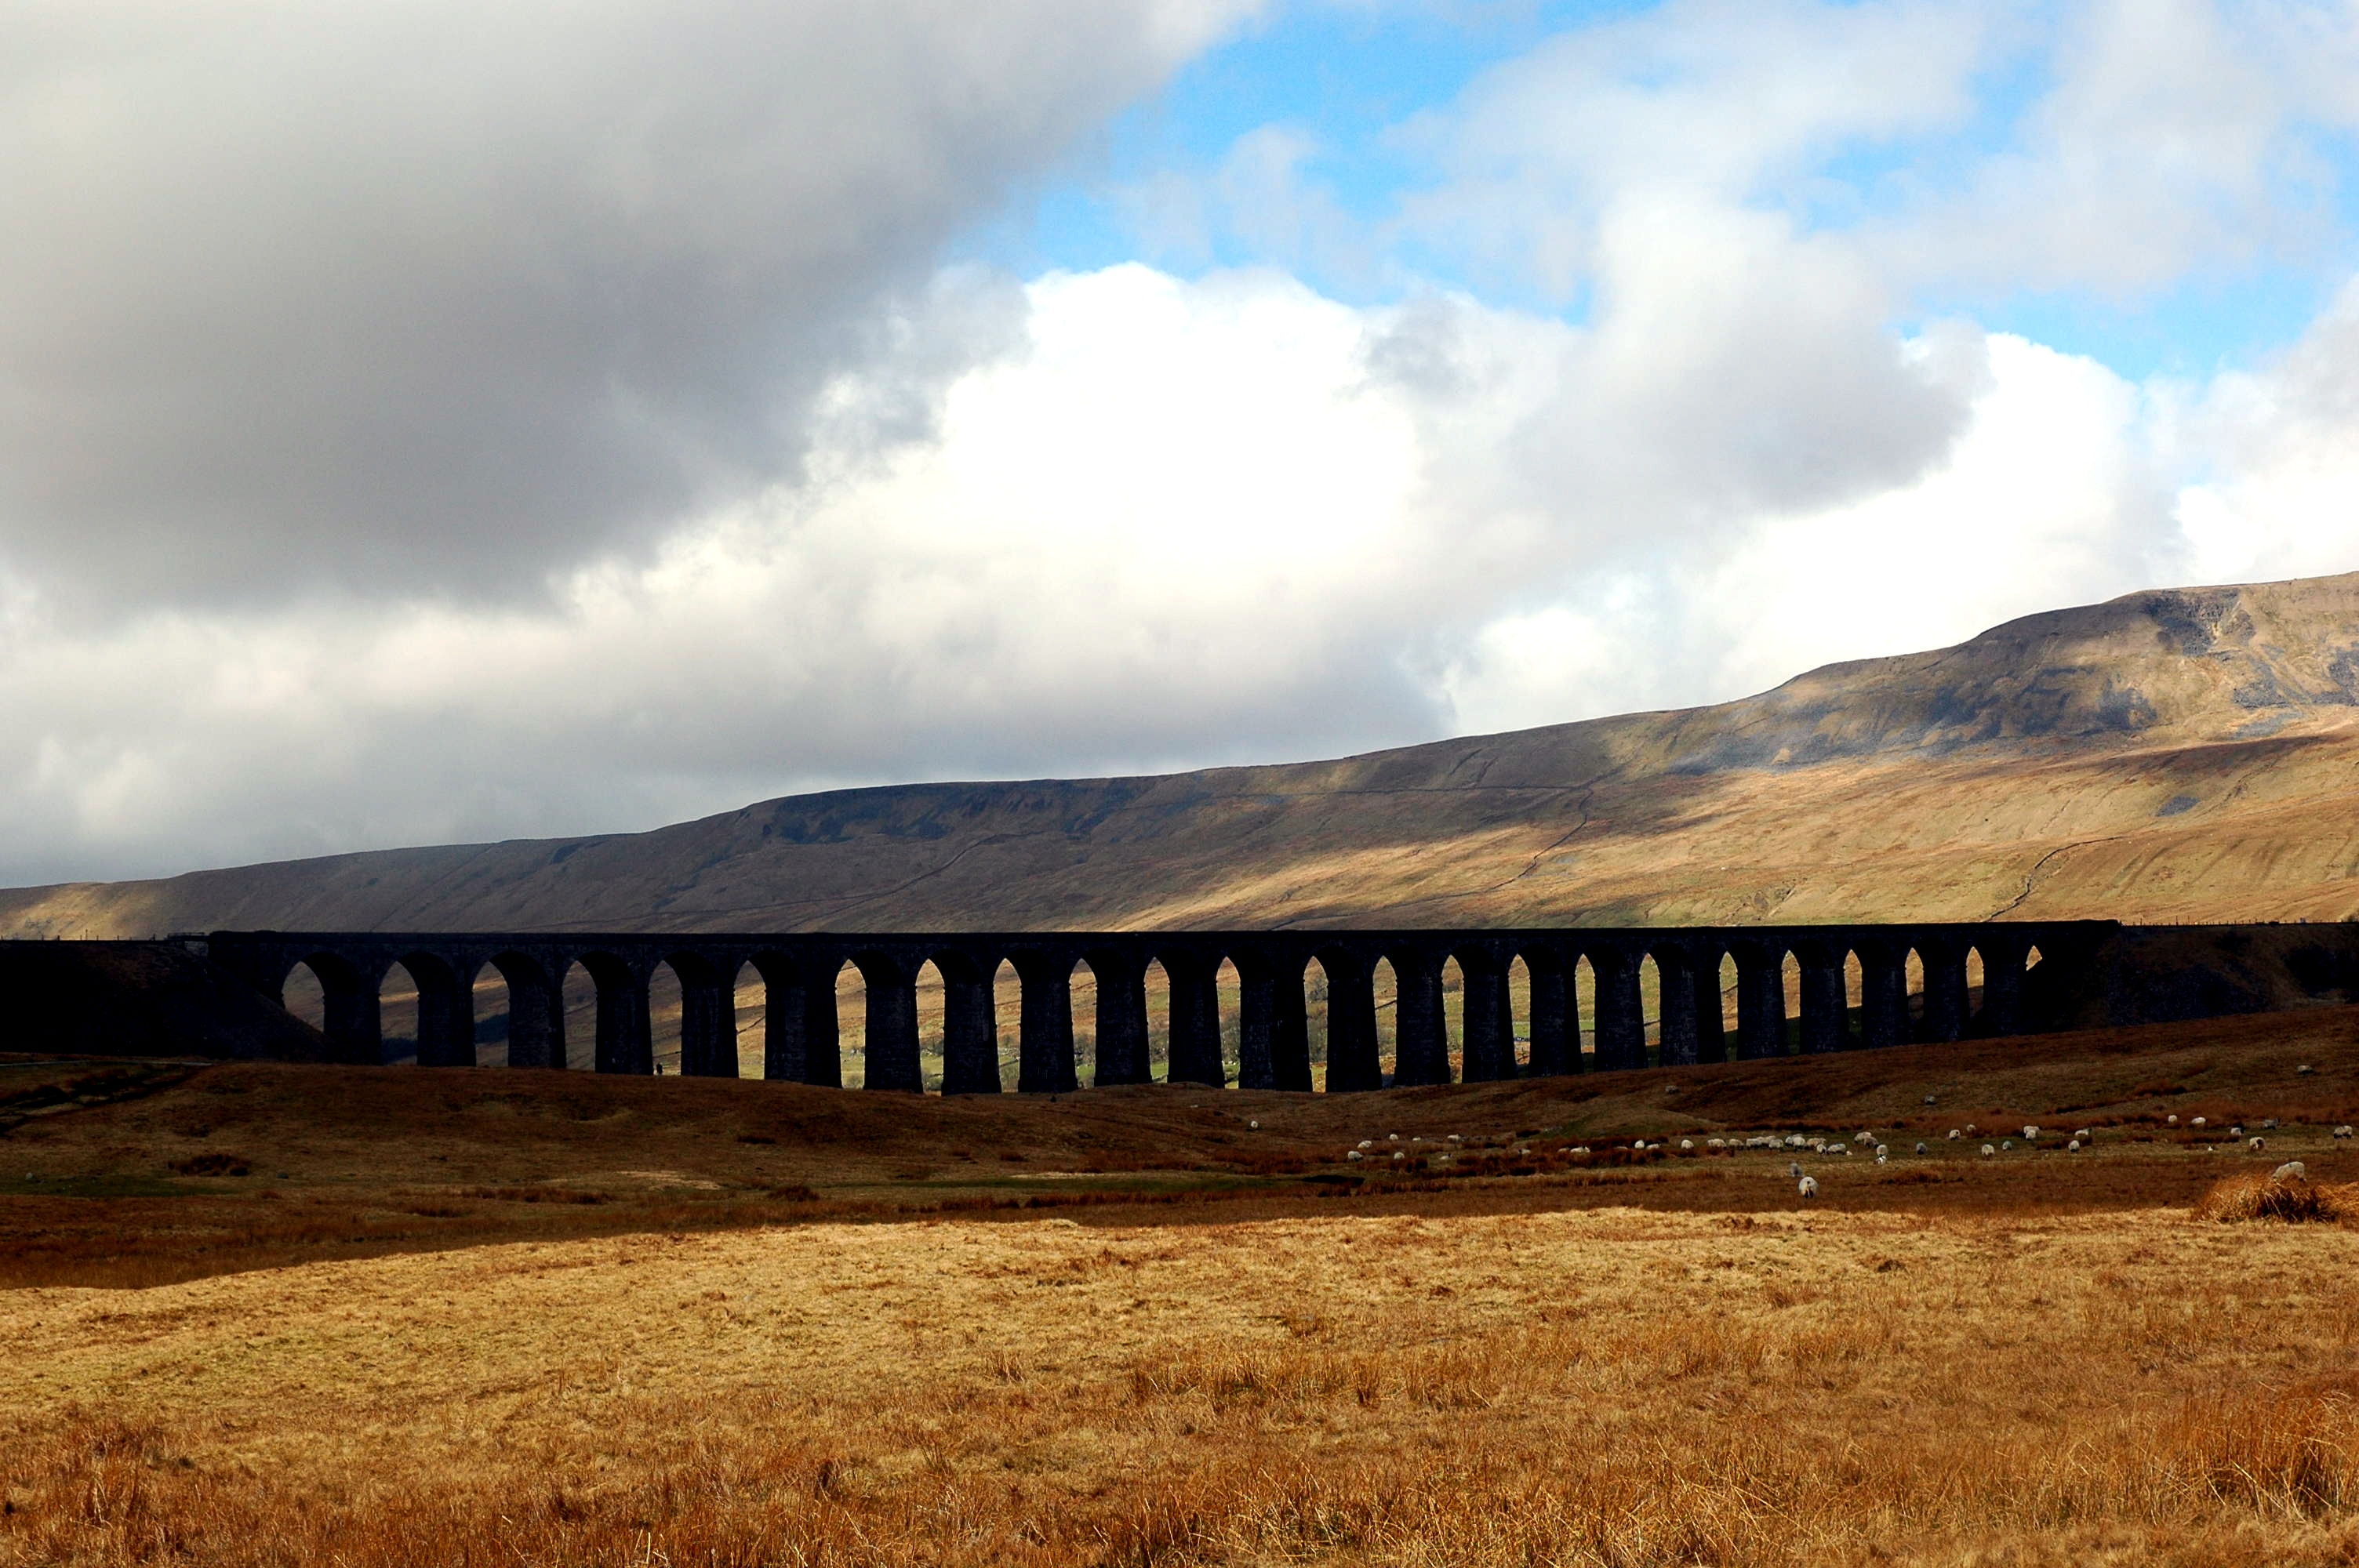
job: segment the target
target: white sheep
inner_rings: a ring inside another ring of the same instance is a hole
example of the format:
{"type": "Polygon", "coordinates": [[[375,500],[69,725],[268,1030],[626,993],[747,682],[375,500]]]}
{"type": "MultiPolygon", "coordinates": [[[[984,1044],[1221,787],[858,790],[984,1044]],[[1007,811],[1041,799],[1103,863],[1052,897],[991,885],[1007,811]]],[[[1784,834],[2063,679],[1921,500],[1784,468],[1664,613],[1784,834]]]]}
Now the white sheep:
{"type": "Polygon", "coordinates": [[[2350,1139],[2354,1137],[2354,1127],[2348,1124],[2337,1126],[2333,1130],[2332,1136],[2336,1139],[2350,1139]]]}
{"type": "Polygon", "coordinates": [[[2306,1180],[2306,1164],[2299,1161],[2292,1161],[2281,1164],[2273,1171],[2271,1180],[2280,1182],[2290,1178],[2306,1180]]]}
{"type": "Polygon", "coordinates": [[[1981,1147],[1981,1154],[1985,1157],[1993,1156],[1996,1152],[1994,1146],[1988,1143],[1984,1143],[1981,1147]]]}
{"type": "Polygon", "coordinates": [[[2232,1125],[2228,1130],[2228,1135],[2232,1138],[2242,1138],[2245,1135],[2242,1125],[2232,1125]]]}
{"type": "Polygon", "coordinates": [[[1396,1142],[1400,1141],[1400,1136],[1397,1132],[1388,1133],[1388,1141],[1396,1142]]]}
{"type": "Polygon", "coordinates": [[[2014,1145],[2012,1140],[2002,1140],[2000,1146],[2001,1150],[2011,1151],[2014,1145]]]}
{"type": "Polygon", "coordinates": [[[1681,1151],[1691,1151],[1695,1147],[1691,1140],[1681,1139],[1679,1146],[1681,1151]]]}
{"type": "Polygon", "coordinates": [[[1362,1140],[1356,1147],[1361,1151],[1364,1151],[1373,1147],[1374,1140],[1362,1140]]]}
{"type": "Polygon", "coordinates": [[[1463,1141],[1462,1135],[1452,1134],[1447,1135],[1446,1141],[1454,1144],[1462,1143],[1463,1141]]]}
{"type": "Polygon", "coordinates": [[[2266,1141],[2263,1137],[2256,1135],[2247,1140],[2246,1146],[2251,1152],[2260,1152],[2266,1148],[2266,1141]]]}
{"type": "Polygon", "coordinates": [[[1957,1141],[1962,1136],[1959,1129],[1951,1129],[1947,1136],[1950,1141],[1957,1141]]]}
{"type": "Polygon", "coordinates": [[[2093,1134],[2091,1130],[2084,1129],[2076,1130],[2072,1137],[2085,1143],[2093,1141],[2093,1134]]]}
{"type": "Polygon", "coordinates": [[[1249,1130],[1257,1131],[1260,1128],[1260,1123],[1257,1119],[1249,1121],[1249,1130]]]}
{"type": "Polygon", "coordinates": [[[1884,1152],[1879,1150],[1875,1156],[1875,1163],[1882,1165],[1886,1163],[1886,1157],[1884,1152]]]}
{"type": "Polygon", "coordinates": [[[1394,1151],[1391,1155],[1391,1160],[1395,1162],[1400,1162],[1405,1160],[1406,1156],[1404,1152],[1398,1151],[1394,1151]]]}
{"type": "Polygon", "coordinates": [[[1365,1156],[1360,1150],[1354,1149],[1346,1152],[1345,1158],[1348,1162],[1359,1162],[1364,1160],[1365,1156]]]}
{"type": "Polygon", "coordinates": [[[2193,1128],[2200,1129],[2207,1126],[2207,1119],[2201,1116],[2197,1116],[2192,1118],[2190,1124],[2193,1128]]]}
{"type": "Polygon", "coordinates": [[[1975,1135],[1978,1130],[1975,1124],[1970,1122],[1965,1125],[1964,1130],[1965,1133],[1970,1136],[1975,1135]]]}
{"type": "Polygon", "coordinates": [[[2067,1152],[2079,1152],[2082,1147],[2081,1141],[2076,1138],[2068,1141],[2067,1148],[2067,1152]]]}
{"type": "Polygon", "coordinates": [[[1925,1141],[1919,1141],[1915,1144],[1914,1152],[1919,1155],[1929,1154],[1929,1146],[1925,1141]]]}
{"type": "Polygon", "coordinates": [[[1798,1162],[1789,1162],[1789,1177],[1799,1177],[1802,1175],[1802,1169],[1798,1162]]]}
{"type": "Polygon", "coordinates": [[[1837,1142],[1824,1145],[1821,1152],[1828,1155],[1843,1155],[1847,1157],[1851,1151],[1846,1143],[1837,1142]]]}
{"type": "Polygon", "coordinates": [[[2180,1118],[2175,1114],[2167,1116],[2166,1122],[2168,1126],[2175,1127],[2179,1125],[2180,1118]]]}
{"type": "Polygon", "coordinates": [[[2277,1119],[2272,1118],[2265,1119],[2262,1125],[2265,1131],[2276,1130],[2279,1126],[2277,1119]]]}
{"type": "Polygon", "coordinates": [[[2315,1071],[2312,1065],[2305,1064],[2297,1066],[2297,1074],[2300,1076],[2310,1076],[2315,1071]]]}
{"type": "Polygon", "coordinates": [[[1799,1179],[1798,1189],[1800,1196],[1806,1199],[1815,1197],[1819,1190],[1819,1185],[1814,1176],[1803,1175],[1799,1179]]]}
{"type": "Polygon", "coordinates": [[[2035,1125],[2026,1125],[2022,1130],[2022,1136],[2027,1142],[2036,1141],[2039,1133],[2039,1129],[2035,1125]]]}

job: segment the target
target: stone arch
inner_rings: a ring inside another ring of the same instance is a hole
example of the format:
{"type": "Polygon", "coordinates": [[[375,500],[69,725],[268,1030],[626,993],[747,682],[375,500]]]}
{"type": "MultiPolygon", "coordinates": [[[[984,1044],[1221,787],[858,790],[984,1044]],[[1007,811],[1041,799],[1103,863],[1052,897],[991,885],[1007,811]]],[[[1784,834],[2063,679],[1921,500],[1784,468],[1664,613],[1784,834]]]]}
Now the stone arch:
{"type": "Polygon", "coordinates": [[[1375,1031],[1372,962],[1367,955],[1353,947],[1327,945],[1313,955],[1325,980],[1324,1024],[1327,1091],[1332,1093],[1370,1090],[1383,1087],[1375,1031]]]}
{"type": "Polygon", "coordinates": [[[354,1065],[380,1065],[384,1059],[378,989],[381,973],[365,969],[333,950],[317,949],[288,963],[273,993],[285,1005],[287,982],[298,967],[309,972],[319,989],[319,1026],[327,1041],[329,1061],[354,1065]]]}
{"type": "MultiPolygon", "coordinates": [[[[728,974],[712,957],[693,948],[678,948],[667,954],[661,962],[677,982],[679,1006],[677,1037],[678,1070],[683,1076],[735,1077],[739,1073],[734,962],[728,974]]],[[[652,1044],[658,1061],[663,1057],[664,1031],[657,1031],[652,1044]]]]}
{"type": "Polygon", "coordinates": [[[1577,1058],[1588,1071],[1606,1070],[1611,1065],[1600,1052],[1595,1028],[1598,990],[1596,965],[1585,950],[1575,957],[1570,975],[1568,1006],[1571,1017],[1569,1032],[1577,1058]]]}
{"type": "Polygon", "coordinates": [[[1033,948],[1011,955],[1021,988],[1018,1088],[1020,1092],[1065,1093],[1078,1088],[1071,1016],[1071,985],[1078,955],[1063,949],[1033,948]]]}
{"type": "Polygon", "coordinates": [[[860,975],[864,994],[864,1088],[880,1091],[923,1092],[924,1085],[919,1045],[915,967],[897,955],[875,949],[855,951],[851,960],[860,975]]]}
{"type": "Polygon", "coordinates": [[[506,1030],[507,1064],[510,1067],[562,1069],[567,1066],[564,1016],[560,984],[538,957],[511,948],[493,955],[486,967],[500,975],[507,991],[506,1030]]]}
{"type": "Polygon", "coordinates": [[[1144,1084],[1151,1080],[1150,1038],[1146,993],[1146,967],[1135,951],[1118,947],[1099,947],[1087,950],[1081,957],[1090,974],[1094,998],[1094,1025],[1093,1036],[1093,1083],[1099,1087],[1144,1084]]]}
{"type": "Polygon", "coordinates": [[[419,1066],[473,1066],[476,1065],[473,1001],[473,963],[467,963],[465,974],[451,959],[430,951],[414,950],[403,954],[397,962],[415,985],[413,1040],[419,1066]]]}
{"type": "Polygon", "coordinates": [[[995,955],[978,956],[952,948],[937,952],[929,959],[940,979],[943,997],[940,1034],[942,1064],[940,1088],[944,1095],[999,1093],[1002,1087],[999,1068],[995,983],[998,960],[995,955]]]}
{"type": "Polygon", "coordinates": [[[1220,966],[1226,954],[1215,948],[1181,945],[1164,949],[1157,956],[1167,981],[1167,1081],[1222,1088],[1227,1082],[1222,1047],[1222,1023],[1218,989],[1220,966]]]}
{"type": "Polygon", "coordinates": [[[1788,1049],[1788,955],[1785,942],[1773,935],[1735,937],[1728,946],[1736,968],[1737,1056],[1741,1059],[1764,1059],[1785,1054],[1788,1049]]]}
{"type": "Polygon", "coordinates": [[[593,1067],[600,1073],[647,1076],[653,1071],[652,1041],[645,981],[629,960],[602,948],[579,954],[574,962],[594,986],[593,1067]]]}

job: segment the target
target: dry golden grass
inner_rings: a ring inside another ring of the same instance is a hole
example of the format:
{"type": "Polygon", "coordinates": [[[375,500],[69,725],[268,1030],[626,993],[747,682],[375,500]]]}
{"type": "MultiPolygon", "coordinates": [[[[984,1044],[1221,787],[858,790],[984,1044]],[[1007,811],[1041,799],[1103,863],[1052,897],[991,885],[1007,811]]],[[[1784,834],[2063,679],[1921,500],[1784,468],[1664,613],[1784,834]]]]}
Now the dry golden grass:
{"type": "Polygon", "coordinates": [[[525,1245],[223,1277],[147,1292],[21,1291],[0,1301],[15,1374],[0,1390],[0,1563],[1636,1563],[1833,1562],[2346,1563],[2359,1553],[2359,1236],[2342,1227],[2219,1227],[2170,1210],[2065,1218],[1835,1214],[1691,1216],[1610,1210],[1512,1217],[1309,1218],[1182,1228],[931,1223],[525,1245]]]}
{"type": "Polygon", "coordinates": [[[2225,1223],[2264,1220],[2288,1223],[2313,1223],[2359,1218],[2359,1187],[2347,1184],[2311,1184],[2301,1173],[2275,1173],[2254,1171],[2232,1174],[2214,1184],[2196,1204],[2196,1217],[2225,1223]]]}

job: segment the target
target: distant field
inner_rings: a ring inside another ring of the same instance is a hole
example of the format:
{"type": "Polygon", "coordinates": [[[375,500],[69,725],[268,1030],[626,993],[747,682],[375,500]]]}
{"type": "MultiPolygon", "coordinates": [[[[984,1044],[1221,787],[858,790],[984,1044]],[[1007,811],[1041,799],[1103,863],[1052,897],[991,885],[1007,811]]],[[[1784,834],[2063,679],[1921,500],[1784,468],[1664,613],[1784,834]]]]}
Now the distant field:
{"type": "Polygon", "coordinates": [[[2359,1554],[2359,1237],[2349,1225],[2199,1224],[2189,1208],[2220,1177],[2299,1157],[2321,1185],[2359,1180],[2359,1154],[2330,1130],[2359,1114],[2359,1011],[1672,1071],[1327,1098],[1157,1087],[1038,1098],[943,1100],[753,1083],[281,1065],[45,1062],[0,1066],[0,1563],[2335,1563],[2359,1554]],[[1883,1141],[1891,1157],[1676,1148],[1758,1129],[1883,1141]],[[2265,1151],[2231,1150],[2220,1128],[2270,1119],[2265,1151]],[[1799,1159],[1823,1184],[1806,1203],[1787,1171],[1799,1159]]]}

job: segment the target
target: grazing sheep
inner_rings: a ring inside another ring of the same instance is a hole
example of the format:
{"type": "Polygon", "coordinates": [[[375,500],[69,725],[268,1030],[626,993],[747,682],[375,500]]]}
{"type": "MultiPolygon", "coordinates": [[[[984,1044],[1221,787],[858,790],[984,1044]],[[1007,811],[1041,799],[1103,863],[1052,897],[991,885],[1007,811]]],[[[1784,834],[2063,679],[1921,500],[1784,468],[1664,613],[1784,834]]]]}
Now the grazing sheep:
{"type": "Polygon", "coordinates": [[[2292,1161],[2281,1164],[2273,1171],[2271,1178],[2272,1182],[2283,1182],[2289,1178],[2306,1179],[2306,1164],[2299,1161],[2292,1161]]]}
{"type": "Polygon", "coordinates": [[[2260,1152],[2266,1148],[2266,1141],[2263,1137],[2256,1135],[2247,1140],[2246,1146],[2251,1152],[2260,1152]]]}
{"type": "Polygon", "coordinates": [[[1350,1162],[1358,1162],[1364,1160],[1364,1155],[1359,1149],[1346,1151],[1345,1159],[1350,1162]]]}
{"type": "Polygon", "coordinates": [[[2242,1125],[2233,1125],[2228,1130],[2228,1134],[2232,1139],[2245,1137],[2245,1132],[2242,1125]]]}
{"type": "Polygon", "coordinates": [[[1683,1151],[1690,1151],[1695,1147],[1691,1140],[1682,1139],[1680,1142],[1679,1148],[1683,1151]]]}
{"type": "Polygon", "coordinates": [[[1886,1163],[1886,1156],[1883,1152],[1879,1150],[1875,1156],[1875,1163],[1882,1165],[1886,1163]]]}
{"type": "Polygon", "coordinates": [[[2166,1125],[2173,1127],[2178,1126],[2180,1119],[2176,1114],[2171,1114],[2166,1118],[2166,1125]]]}
{"type": "Polygon", "coordinates": [[[2196,1116],[2191,1119],[2190,1125],[2193,1128],[2201,1129],[2207,1125],[2207,1119],[2201,1116],[2196,1116]]]}
{"type": "Polygon", "coordinates": [[[1793,1148],[1801,1148],[1809,1141],[1803,1134],[1789,1134],[1786,1141],[1788,1146],[1793,1148]]]}
{"type": "Polygon", "coordinates": [[[1985,1157],[1993,1156],[1996,1152],[1994,1146],[1988,1143],[1984,1143],[1981,1147],[1981,1154],[1985,1157]]]}
{"type": "Polygon", "coordinates": [[[2354,1127],[2348,1124],[2336,1127],[2333,1130],[2332,1136],[2336,1139],[2351,1139],[2354,1135],[2354,1127]]]}
{"type": "Polygon", "coordinates": [[[1929,1153],[1929,1145],[1924,1141],[1920,1141],[1916,1143],[1914,1152],[1920,1156],[1929,1153]]]}
{"type": "Polygon", "coordinates": [[[2077,1138],[2068,1141],[2067,1148],[2067,1152],[2078,1152],[2082,1147],[2081,1141],[2077,1138]]]}
{"type": "Polygon", "coordinates": [[[2003,1140],[2000,1145],[2001,1150],[2011,1151],[2014,1145],[2012,1140],[2003,1140]]]}
{"type": "Polygon", "coordinates": [[[1388,1133],[1388,1141],[1396,1142],[1400,1141],[1400,1136],[1397,1132],[1388,1133]]]}
{"type": "Polygon", "coordinates": [[[2314,1071],[2313,1065],[2304,1064],[2297,1066],[2297,1075],[2305,1076],[2311,1075],[2314,1071]]]}
{"type": "Polygon", "coordinates": [[[1373,1140],[1362,1140],[1356,1147],[1360,1150],[1364,1151],[1373,1147],[1373,1140]]]}
{"type": "Polygon", "coordinates": [[[1950,1141],[1956,1141],[1960,1139],[1962,1135],[1960,1130],[1956,1129],[1951,1129],[1947,1136],[1950,1141]]]}
{"type": "Polygon", "coordinates": [[[2072,1137],[2085,1143],[2093,1141],[2093,1134],[2091,1130],[2084,1129],[2076,1130],[2072,1137]]]}
{"type": "Polygon", "coordinates": [[[1391,1159],[1396,1162],[1405,1161],[1406,1156],[1404,1152],[1396,1151],[1391,1153],[1391,1159]]]}
{"type": "Polygon", "coordinates": [[[1258,1130],[1260,1127],[1260,1123],[1257,1119],[1249,1121],[1249,1130],[1258,1130]]]}
{"type": "Polygon", "coordinates": [[[1725,1147],[1725,1140],[1714,1138],[1707,1141],[1707,1149],[1721,1149],[1725,1147]]]}
{"type": "Polygon", "coordinates": [[[2039,1133],[2039,1129],[2035,1125],[2026,1125],[2022,1130],[2022,1136],[2027,1142],[2036,1141],[2039,1133]]]}
{"type": "Polygon", "coordinates": [[[1802,1170],[1799,1162],[1789,1162],[1789,1177],[1799,1177],[1802,1173],[1802,1170]]]}
{"type": "Polygon", "coordinates": [[[1821,1152],[1830,1155],[1839,1154],[1848,1156],[1850,1151],[1847,1144],[1840,1142],[1823,1145],[1821,1152]]]}
{"type": "Polygon", "coordinates": [[[1798,1189],[1800,1196],[1806,1199],[1814,1197],[1818,1195],[1819,1185],[1814,1176],[1803,1175],[1799,1179],[1798,1189]]]}
{"type": "Polygon", "coordinates": [[[2277,1119],[2271,1118],[2265,1119],[2262,1125],[2265,1131],[2276,1130],[2278,1125],[2277,1119]]]}
{"type": "Polygon", "coordinates": [[[1931,1095],[1928,1095],[1923,1098],[1923,1104],[1927,1106],[1933,1106],[1937,1103],[1936,1097],[1931,1095]]]}

